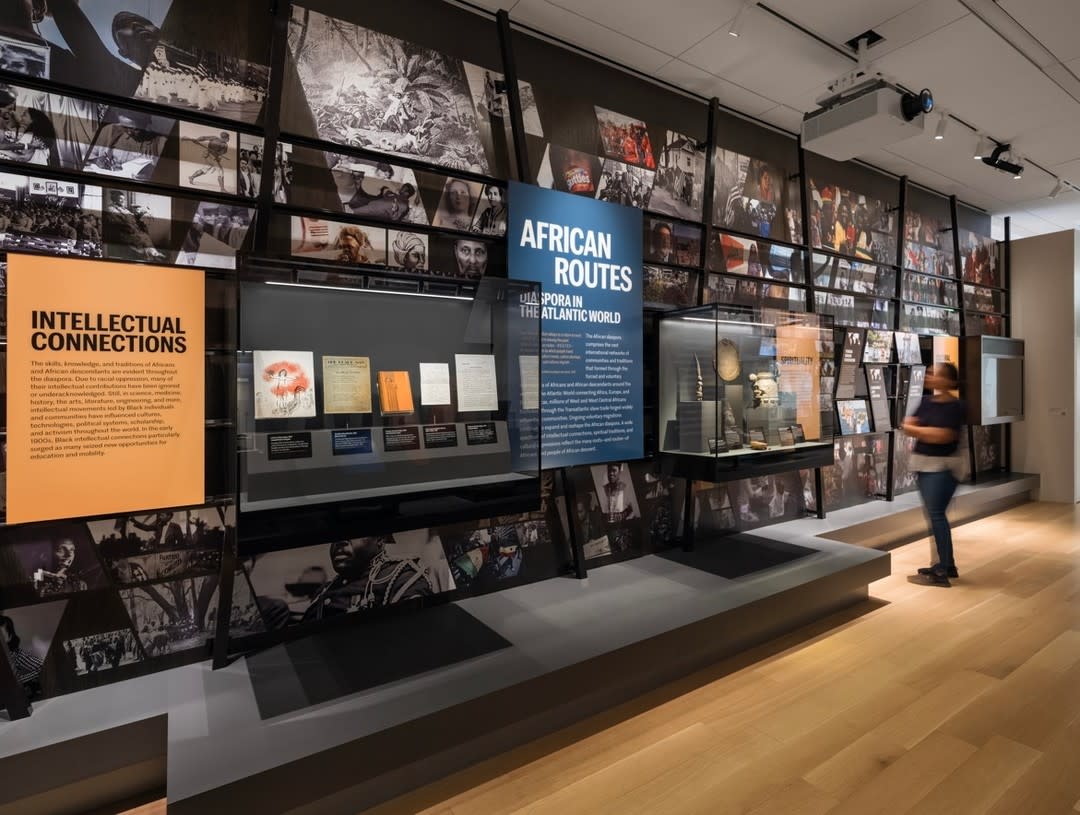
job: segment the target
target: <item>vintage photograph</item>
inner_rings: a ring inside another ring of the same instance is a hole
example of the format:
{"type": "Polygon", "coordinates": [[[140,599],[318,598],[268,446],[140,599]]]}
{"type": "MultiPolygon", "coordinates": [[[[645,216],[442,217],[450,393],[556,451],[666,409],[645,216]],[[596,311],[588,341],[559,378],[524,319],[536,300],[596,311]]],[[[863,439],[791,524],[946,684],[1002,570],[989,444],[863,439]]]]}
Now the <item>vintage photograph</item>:
{"type": "Polygon", "coordinates": [[[740,480],[728,485],[729,498],[732,502],[737,528],[744,529],[782,520],[792,520],[803,516],[805,512],[805,502],[802,485],[798,472],[791,472],[779,475],[761,476],[740,480]]]}
{"type": "Polygon", "coordinates": [[[151,181],[162,152],[178,123],[174,119],[118,108],[110,108],[107,112],[83,168],[87,172],[142,181],[151,181]]]}
{"type": "Polygon", "coordinates": [[[521,577],[526,567],[532,563],[533,556],[541,547],[551,549],[550,529],[543,517],[536,519],[495,519],[494,523],[472,529],[469,525],[441,530],[446,555],[455,585],[460,589],[479,592],[496,587],[499,582],[521,577]]]}
{"type": "MultiPolygon", "coordinates": [[[[262,137],[239,133],[238,152],[238,170],[237,191],[239,195],[250,198],[258,197],[261,185],[264,160],[264,145],[262,137]]],[[[273,200],[277,203],[289,203],[293,173],[292,156],[292,144],[278,141],[276,151],[276,157],[273,168],[273,200]]]]}
{"type": "Polygon", "coordinates": [[[238,175],[237,148],[237,133],[218,128],[181,121],[179,128],[180,145],[179,150],[179,182],[180,186],[233,194],[237,192],[238,175]]]}
{"type": "Polygon", "coordinates": [[[203,646],[213,634],[213,620],[216,615],[216,606],[218,579],[215,575],[176,580],[121,590],[120,596],[147,657],[158,657],[203,646]]]}
{"type": "Polygon", "coordinates": [[[487,236],[496,237],[503,237],[506,232],[508,211],[506,201],[506,191],[501,185],[489,184],[484,187],[483,194],[478,205],[472,227],[473,232],[487,236]]]}
{"type": "Polygon", "coordinates": [[[67,181],[54,181],[0,172],[0,246],[4,250],[42,253],[89,258],[102,257],[102,191],[99,187],[67,181]]]}
{"type": "Polygon", "coordinates": [[[186,265],[198,267],[236,269],[236,258],[245,241],[256,211],[252,208],[203,201],[199,204],[185,235],[175,261],[176,265],[186,265]]]}
{"type": "Polygon", "coordinates": [[[297,624],[319,621],[362,610],[382,608],[452,590],[456,587],[440,537],[426,529],[385,536],[353,539],[259,555],[249,561],[248,572],[250,583],[267,629],[274,630],[297,624]]]}
{"type": "Polygon", "coordinates": [[[107,671],[138,662],[142,659],[139,646],[135,636],[129,628],[92,635],[64,641],[63,646],[65,657],[74,675],[79,676],[107,671]]]}
{"type": "Polygon", "coordinates": [[[139,85],[134,94],[137,98],[173,107],[207,113],[251,124],[256,121],[263,105],[269,82],[269,68],[233,57],[207,51],[198,47],[186,48],[160,39],[152,50],[152,58],[145,68],[139,85]]]}
{"type": "Polygon", "coordinates": [[[888,264],[896,263],[895,215],[886,203],[873,197],[858,194],[836,186],[817,186],[812,178],[810,184],[810,228],[812,245],[816,248],[827,248],[841,254],[888,264]]]}
{"type": "Polygon", "coordinates": [[[78,99],[19,86],[0,83],[0,158],[12,162],[77,170],[82,168],[107,107],[101,103],[78,99]]]}
{"type": "Polygon", "coordinates": [[[599,200],[642,209],[648,207],[655,175],[653,171],[612,159],[607,159],[604,163],[597,194],[599,200]]]}
{"type": "Polygon", "coordinates": [[[415,273],[427,272],[428,268],[428,261],[429,253],[428,249],[429,239],[427,234],[401,231],[397,230],[388,230],[387,240],[388,254],[388,268],[415,273]]]}
{"type": "MultiPolygon", "coordinates": [[[[471,95],[474,102],[478,121],[493,119],[508,133],[509,129],[508,111],[508,98],[503,84],[505,80],[502,74],[465,61],[463,65],[471,95]]],[[[544,138],[543,127],[536,104],[535,95],[531,83],[519,79],[518,84],[525,133],[538,138],[544,138]]]]}
{"type": "Polygon", "coordinates": [[[385,265],[387,260],[387,231],[383,228],[344,223],[300,216],[292,216],[292,231],[291,254],[295,257],[326,260],[353,265],[385,265]]]}
{"type": "Polygon", "coordinates": [[[36,42],[12,37],[0,34],[0,70],[4,70],[38,79],[49,79],[49,63],[50,49],[48,44],[40,41],[36,42]]]}
{"type": "Polygon", "coordinates": [[[473,281],[478,280],[487,274],[493,259],[493,253],[499,249],[498,245],[483,240],[463,238],[459,239],[443,235],[432,235],[430,239],[430,253],[429,270],[432,275],[473,281]]]}
{"type": "Polygon", "coordinates": [[[473,102],[462,62],[436,51],[295,5],[289,32],[289,45],[301,86],[320,138],[347,145],[416,158],[453,169],[487,174],[491,168],[481,139],[473,102]]]}
{"type": "Polygon", "coordinates": [[[34,34],[46,41],[49,48],[48,77],[58,83],[99,90],[126,97],[132,96],[140,84],[144,68],[152,62],[154,49],[160,38],[162,25],[175,0],[141,0],[137,3],[115,0],[111,2],[80,2],[76,0],[49,0],[34,4],[34,34]]]}
{"type": "Polygon", "coordinates": [[[888,364],[892,361],[893,338],[893,332],[874,329],[869,329],[866,334],[863,356],[863,362],[871,364],[888,364]]]}
{"type": "Polygon", "coordinates": [[[309,418],[316,416],[314,361],[312,351],[297,351],[255,350],[253,354],[255,419],[309,418]]]}
{"type": "Polygon", "coordinates": [[[5,638],[12,667],[17,679],[26,689],[31,702],[42,694],[42,672],[49,655],[53,640],[65,611],[68,601],[56,601],[17,608],[0,609],[0,635],[5,638]]]}
{"type": "Polygon", "coordinates": [[[601,175],[602,162],[600,158],[572,149],[550,143],[545,150],[537,177],[537,186],[589,197],[595,199],[601,175]]]}
{"type": "Polygon", "coordinates": [[[608,158],[635,165],[651,170],[656,170],[656,164],[647,127],[644,121],[596,106],[595,110],[603,149],[608,158]]]}
{"type": "Polygon", "coordinates": [[[836,402],[839,418],[841,435],[847,436],[870,433],[871,431],[869,411],[865,400],[860,399],[856,400],[840,400],[836,402]]]}
{"type": "Polygon", "coordinates": [[[107,188],[104,192],[105,204],[102,228],[102,236],[107,256],[114,259],[143,261],[168,262],[172,254],[172,199],[166,196],[107,188]]]}
{"type": "Polygon", "coordinates": [[[216,573],[227,537],[235,527],[235,509],[227,506],[211,506],[192,509],[123,516],[113,519],[89,522],[88,526],[98,552],[115,581],[123,586],[164,579],[179,579],[196,575],[216,573]]]}
{"type": "Polygon", "coordinates": [[[680,307],[694,305],[696,301],[698,275],[687,270],[674,269],[646,264],[643,269],[643,299],[646,305],[660,305],[680,307]]]}
{"type": "Polygon", "coordinates": [[[660,154],[654,182],[648,204],[650,210],[687,220],[700,221],[702,217],[706,156],[697,141],[675,131],[667,131],[666,142],[660,154]]]}
{"type": "Polygon", "coordinates": [[[85,525],[76,523],[57,523],[22,526],[12,531],[7,538],[21,569],[21,575],[5,575],[5,583],[29,583],[37,597],[42,599],[78,593],[106,585],[105,572],[96,554],[89,534],[85,525]]]}
{"type": "Polygon", "coordinates": [[[386,162],[378,162],[352,158],[334,153],[325,153],[327,164],[333,175],[338,195],[345,212],[364,218],[381,221],[424,224],[429,224],[428,216],[419,193],[419,185],[412,169],[394,166],[386,162]]]}
{"type": "Polygon", "coordinates": [[[478,182],[470,182],[458,178],[448,177],[445,182],[442,195],[437,209],[432,221],[433,226],[461,231],[470,231],[476,211],[484,186],[478,182]]]}
{"type": "Polygon", "coordinates": [[[785,178],[783,170],[766,162],[728,150],[718,149],[715,163],[713,223],[717,226],[763,237],[786,238],[786,219],[782,201],[785,178]]]}
{"type": "Polygon", "coordinates": [[[962,277],[965,282],[983,286],[1001,287],[998,267],[996,242],[992,238],[961,228],[959,237],[962,266],[962,277]]]}

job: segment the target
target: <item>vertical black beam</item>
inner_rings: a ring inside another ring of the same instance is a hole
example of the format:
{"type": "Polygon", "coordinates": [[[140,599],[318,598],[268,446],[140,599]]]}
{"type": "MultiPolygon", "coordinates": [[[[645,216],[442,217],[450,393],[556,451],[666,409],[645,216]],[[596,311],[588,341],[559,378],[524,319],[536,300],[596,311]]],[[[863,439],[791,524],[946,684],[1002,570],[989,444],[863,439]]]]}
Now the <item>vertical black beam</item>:
{"type": "Polygon", "coordinates": [[[514,155],[514,168],[517,180],[525,183],[529,182],[529,162],[516,66],[513,49],[513,34],[508,11],[501,8],[496,15],[496,21],[502,61],[502,71],[506,87],[514,155]]]}
{"type": "MultiPolygon", "coordinates": [[[[803,233],[805,278],[807,301],[807,311],[812,313],[816,312],[816,287],[813,258],[813,246],[811,240],[810,211],[810,180],[807,174],[804,150],[799,136],[797,144],[799,188],[801,193],[800,205],[803,233]]],[[[791,236],[794,242],[796,236],[791,236]]]]}
{"type": "Polygon", "coordinates": [[[7,645],[6,634],[0,631],[0,705],[7,710],[9,719],[14,720],[30,717],[32,710],[25,689],[16,674],[7,645]]]}
{"type": "Polygon", "coordinates": [[[567,527],[574,574],[577,579],[586,579],[587,573],[583,549],[583,545],[579,538],[575,527],[576,507],[576,501],[577,497],[571,481],[567,474],[567,468],[561,468],[558,470],[566,507],[567,527]]]}
{"type": "Polygon", "coordinates": [[[218,610],[212,647],[212,668],[216,670],[228,666],[231,614],[237,558],[237,545],[238,523],[232,534],[226,534],[221,555],[218,594],[218,610]]]}
{"type": "MultiPolygon", "coordinates": [[[[1007,215],[1004,219],[1004,241],[1002,263],[1002,283],[1005,290],[1002,294],[1003,307],[1002,328],[1003,336],[1012,337],[1011,322],[1011,217],[1007,215]]],[[[1012,423],[1005,423],[1004,428],[1003,451],[1002,464],[1005,472],[1012,472],[1012,423]]]]}
{"type": "Polygon", "coordinates": [[[957,301],[959,310],[960,326],[960,337],[967,336],[966,315],[964,305],[964,289],[961,250],[960,245],[957,196],[953,195],[949,198],[953,232],[953,242],[955,261],[955,271],[957,291],[957,301]]]}
{"type": "MultiPolygon", "coordinates": [[[[899,193],[897,213],[897,248],[895,260],[895,281],[893,294],[895,310],[892,327],[895,332],[900,330],[901,322],[904,264],[908,186],[908,176],[902,176],[899,180],[899,193]]],[[[899,415],[899,410],[893,410],[894,426],[888,437],[886,500],[892,502],[895,498],[895,488],[894,481],[897,444],[903,417],[899,415]]],[[[893,368],[894,399],[891,403],[891,408],[900,405],[900,366],[898,362],[893,368]]]]}
{"type": "Polygon", "coordinates": [[[717,139],[720,104],[718,98],[713,97],[709,102],[706,140],[705,144],[706,156],[703,196],[703,206],[702,218],[704,225],[702,252],[699,259],[702,270],[699,282],[696,302],[700,305],[704,303],[704,293],[708,273],[708,256],[713,236],[716,231],[713,222],[713,212],[715,204],[715,162],[718,146],[717,139]]]}
{"type": "Polygon", "coordinates": [[[273,18],[270,48],[270,80],[263,115],[263,162],[261,170],[255,229],[251,253],[256,256],[265,255],[269,246],[271,219],[274,202],[274,177],[280,133],[281,110],[288,48],[288,29],[292,5],[288,0],[272,0],[269,12],[273,18]]]}
{"type": "Polygon", "coordinates": [[[686,491],[684,501],[684,522],[682,544],[682,550],[688,552],[693,551],[695,547],[694,500],[693,479],[686,479],[686,491]]]}
{"type": "MultiPolygon", "coordinates": [[[[814,270],[812,235],[810,221],[810,181],[806,168],[805,155],[800,136],[797,143],[799,187],[801,195],[800,206],[803,231],[804,259],[807,311],[816,314],[816,284],[814,270]]],[[[826,515],[823,484],[823,474],[820,467],[814,469],[814,482],[816,514],[819,519],[824,519],[826,515]]],[[[830,419],[830,427],[834,426],[830,419]]]]}

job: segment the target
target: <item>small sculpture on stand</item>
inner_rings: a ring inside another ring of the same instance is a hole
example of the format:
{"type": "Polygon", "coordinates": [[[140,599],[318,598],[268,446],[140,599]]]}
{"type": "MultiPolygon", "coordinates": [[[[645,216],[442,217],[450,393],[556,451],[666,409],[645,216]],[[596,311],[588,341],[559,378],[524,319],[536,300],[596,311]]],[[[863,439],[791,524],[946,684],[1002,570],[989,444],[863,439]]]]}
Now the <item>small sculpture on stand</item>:
{"type": "Polygon", "coordinates": [[[780,402],[779,397],[778,385],[775,372],[771,371],[763,371],[750,374],[749,379],[752,384],[753,407],[771,407],[778,406],[780,402]]]}
{"type": "Polygon", "coordinates": [[[696,367],[696,376],[695,401],[699,402],[703,402],[703,379],[700,361],[696,353],[694,355],[696,367]]]}

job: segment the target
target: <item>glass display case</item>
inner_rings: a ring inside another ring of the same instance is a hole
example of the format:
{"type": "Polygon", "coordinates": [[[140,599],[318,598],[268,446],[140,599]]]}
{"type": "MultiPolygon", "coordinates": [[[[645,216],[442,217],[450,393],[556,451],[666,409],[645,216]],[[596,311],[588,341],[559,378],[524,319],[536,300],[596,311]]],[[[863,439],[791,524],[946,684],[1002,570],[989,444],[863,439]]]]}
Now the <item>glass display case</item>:
{"type": "Polygon", "coordinates": [[[295,523],[313,535],[346,534],[351,521],[366,534],[423,526],[426,518],[464,520],[532,510],[539,504],[540,320],[535,309],[522,307],[539,301],[538,284],[488,278],[469,296],[443,296],[316,285],[274,280],[241,284],[238,414],[240,505],[247,531],[275,538],[284,526],[295,523]]]}
{"type": "Polygon", "coordinates": [[[660,447],[666,471],[676,476],[715,482],[831,465],[833,461],[834,412],[833,407],[833,320],[827,316],[770,309],[716,304],[664,314],[659,325],[659,383],[660,447]]]}

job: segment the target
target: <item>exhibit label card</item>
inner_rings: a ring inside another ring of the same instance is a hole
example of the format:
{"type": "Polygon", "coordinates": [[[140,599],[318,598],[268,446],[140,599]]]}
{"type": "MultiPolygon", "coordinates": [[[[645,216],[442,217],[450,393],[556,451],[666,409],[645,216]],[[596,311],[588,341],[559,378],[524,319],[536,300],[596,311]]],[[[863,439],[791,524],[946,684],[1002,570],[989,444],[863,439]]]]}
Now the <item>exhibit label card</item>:
{"type": "Polygon", "coordinates": [[[890,411],[887,391],[884,374],[884,368],[879,365],[866,365],[867,385],[871,410],[873,415],[875,432],[883,432],[891,429],[890,411]]]}
{"type": "Polygon", "coordinates": [[[845,329],[841,361],[837,381],[835,399],[853,399],[856,394],[856,376],[862,360],[864,337],[863,330],[855,328],[845,329]]]}
{"type": "Polygon", "coordinates": [[[541,413],[544,431],[541,442],[541,465],[544,469],[642,458],[644,453],[642,247],[643,219],[642,210],[510,181],[508,251],[511,277],[542,283],[542,300],[527,294],[520,296],[522,316],[542,318],[541,413]]]}
{"type": "Polygon", "coordinates": [[[205,276],[202,270],[14,254],[8,256],[7,434],[7,523],[12,524],[204,503],[205,401],[205,276]]]}
{"type": "Polygon", "coordinates": [[[255,415],[255,420],[268,419],[309,418],[317,415],[314,394],[314,364],[312,351],[268,351],[254,350],[253,355],[253,371],[255,415]]]}
{"type": "Polygon", "coordinates": [[[419,363],[421,401],[421,405],[428,406],[452,405],[449,365],[445,363],[419,363]]]}
{"type": "Polygon", "coordinates": [[[539,388],[539,357],[535,355],[520,355],[519,360],[519,370],[521,381],[522,410],[536,410],[540,409],[539,388]]]}
{"type": "Polygon", "coordinates": [[[324,412],[328,414],[364,414],[372,412],[370,359],[366,357],[338,356],[324,356],[322,360],[323,372],[323,392],[324,412]]]}
{"type": "Polygon", "coordinates": [[[464,412],[498,411],[498,397],[496,376],[495,359],[492,355],[455,354],[456,381],[458,402],[457,411],[464,412]]]}

